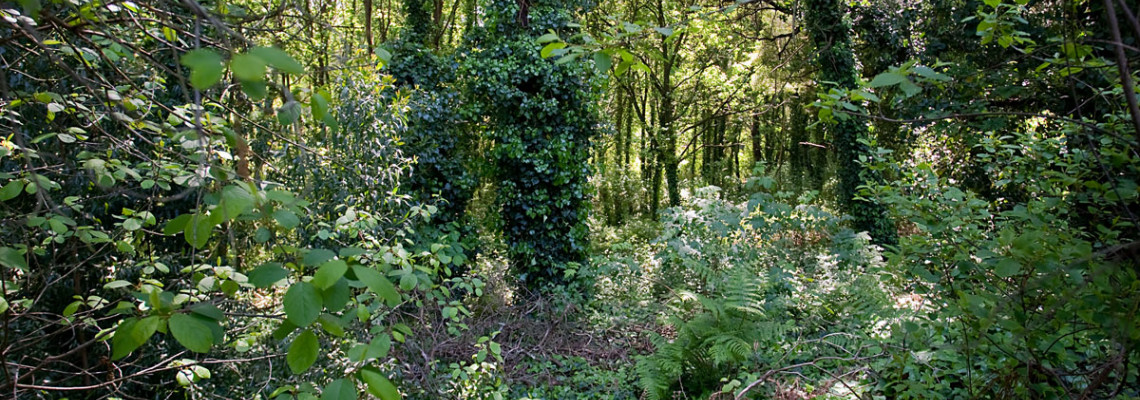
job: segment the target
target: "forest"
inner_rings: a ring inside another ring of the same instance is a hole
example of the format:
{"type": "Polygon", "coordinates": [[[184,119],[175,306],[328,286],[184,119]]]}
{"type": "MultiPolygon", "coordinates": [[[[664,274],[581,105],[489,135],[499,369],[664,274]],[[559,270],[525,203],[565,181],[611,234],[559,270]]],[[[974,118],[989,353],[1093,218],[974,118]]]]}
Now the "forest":
{"type": "Polygon", "coordinates": [[[0,0],[0,398],[19,399],[477,400],[600,399],[653,400],[1140,399],[1140,88],[1140,5],[1119,0],[0,0]]]}

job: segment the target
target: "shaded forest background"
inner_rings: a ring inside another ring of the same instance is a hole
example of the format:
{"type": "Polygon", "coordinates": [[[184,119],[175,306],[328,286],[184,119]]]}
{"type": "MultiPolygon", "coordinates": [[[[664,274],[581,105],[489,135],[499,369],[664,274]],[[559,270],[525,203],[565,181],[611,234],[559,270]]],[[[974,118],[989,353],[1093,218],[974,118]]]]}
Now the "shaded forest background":
{"type": "Polygon", "coordinates": [[[731,399],[1140,398],[1138,218],[1140,22],[1135,5],[1123,0],[868,0],[621,0],[160,0],[148,1],[22,0],[0,3],[0,386],[0,396],[15,398],[502,399],[731,399]]]}

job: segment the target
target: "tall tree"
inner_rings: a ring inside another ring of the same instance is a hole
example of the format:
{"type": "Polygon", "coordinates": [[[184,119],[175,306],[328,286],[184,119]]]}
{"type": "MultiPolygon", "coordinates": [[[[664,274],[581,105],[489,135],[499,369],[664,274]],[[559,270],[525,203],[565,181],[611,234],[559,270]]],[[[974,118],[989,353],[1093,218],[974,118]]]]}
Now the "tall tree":
{"type": "MultiPolygon", "coordinates": [[[[838,200],[842,208],[853,217],[856,229],[868,232],[877,244],[893,244],[897,242],[897,232],[886,215],[885,208],[877,203],[856,199],[859,186],[870,180],[876,179],[873,173],[860,162],[860,157],[870,155],[870,149],[859,140],[868,136],[868,128],[864,122],[853,118],[839,120],[831,126],[834,147],[837,154],[839,170],[838,200]]],[[[807,0],[805,21],[809,35],[817,51],[816,61],[820,69],[819,78],[820,82],[834,82],[839,88],[852,89],[857,87],[857,73],[851,42],[850,25],[845,17],[846,9],[845,2],[838,0],[807,0]]]]}

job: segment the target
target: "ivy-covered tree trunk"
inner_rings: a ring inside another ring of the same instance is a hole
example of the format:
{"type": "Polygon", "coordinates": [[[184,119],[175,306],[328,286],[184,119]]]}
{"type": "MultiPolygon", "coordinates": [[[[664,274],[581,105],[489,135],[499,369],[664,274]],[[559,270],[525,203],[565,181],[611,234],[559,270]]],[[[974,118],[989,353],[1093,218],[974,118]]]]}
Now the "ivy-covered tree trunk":
{"type": "MultiPolygon", "coordinates": [[[[837,154],[839,182],[837,196],[842,209],[853,217],[855,228],[869,233],[877,244],[894,244],[897,240],[897,231],[886,215],[885,208],[877,203],[855,199],[858,187],[875,176],[859,162],[860,156],[869,155],[871,150],[858,140],[869,135],[866,123],[853,118],[848,118],[831,125],[834,147],[837,154]]],[[[811,40],[817,50],[816,62],[820,69],[818,80],[822,82],[834,82],[839,88],[857,88],[857,73],[850,35],[850,26],[845,17],[846,5],[842,0],[806,0],[806,25],[811,40]]]]}
{"type": "Polygon", "coordinates": [[[566,1],[531,1],[523,10],[515,0],[492,0],[486,5],[484,26],[472,33],[468,58],[460,74],[476,77],[467,91],[482,108],[476,112],[489,117],[488,135],[496,142],[492,152],[504,233],[512,269],[525,286],[534,291],[572,283],[567,266],[586,261],[591,139],[595,136],[596,117],[590,103],[599,97],[588,84],[583,66],[577,63],[556,64],[554,60],[541,58],[534,39],[550,29],[567,33],[577,29],[566,25],[572,22],[566,1]]]}

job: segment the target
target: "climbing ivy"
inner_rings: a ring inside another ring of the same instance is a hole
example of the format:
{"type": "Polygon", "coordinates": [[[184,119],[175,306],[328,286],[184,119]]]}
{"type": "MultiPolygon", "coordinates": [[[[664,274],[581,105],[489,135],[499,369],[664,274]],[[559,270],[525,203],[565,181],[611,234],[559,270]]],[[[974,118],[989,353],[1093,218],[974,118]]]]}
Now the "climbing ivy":
{"type": "Polygon", "coordinates": [[[596,97],[584,69],[574,64],[543,59],[536,38],[550,30],[570,33],[576,29],[570,18],[570,12],[587,4],[570,1],[540,1],[523,11],[515,1],[495,0],[487,5],[483,27],[472,32],[462,73],[471,77],[467,92],[478,105],[474,115],[486,115],[488,137],[496,143],[492,154],[504,232],[512,267],[528,288],[538,288],[548,284],[564,284],[573,280],[574,269],[568,266],[585,260],[590,167],[588,163],[590,138],[595,134],[596,118],[589,102],[596,97]]]}

